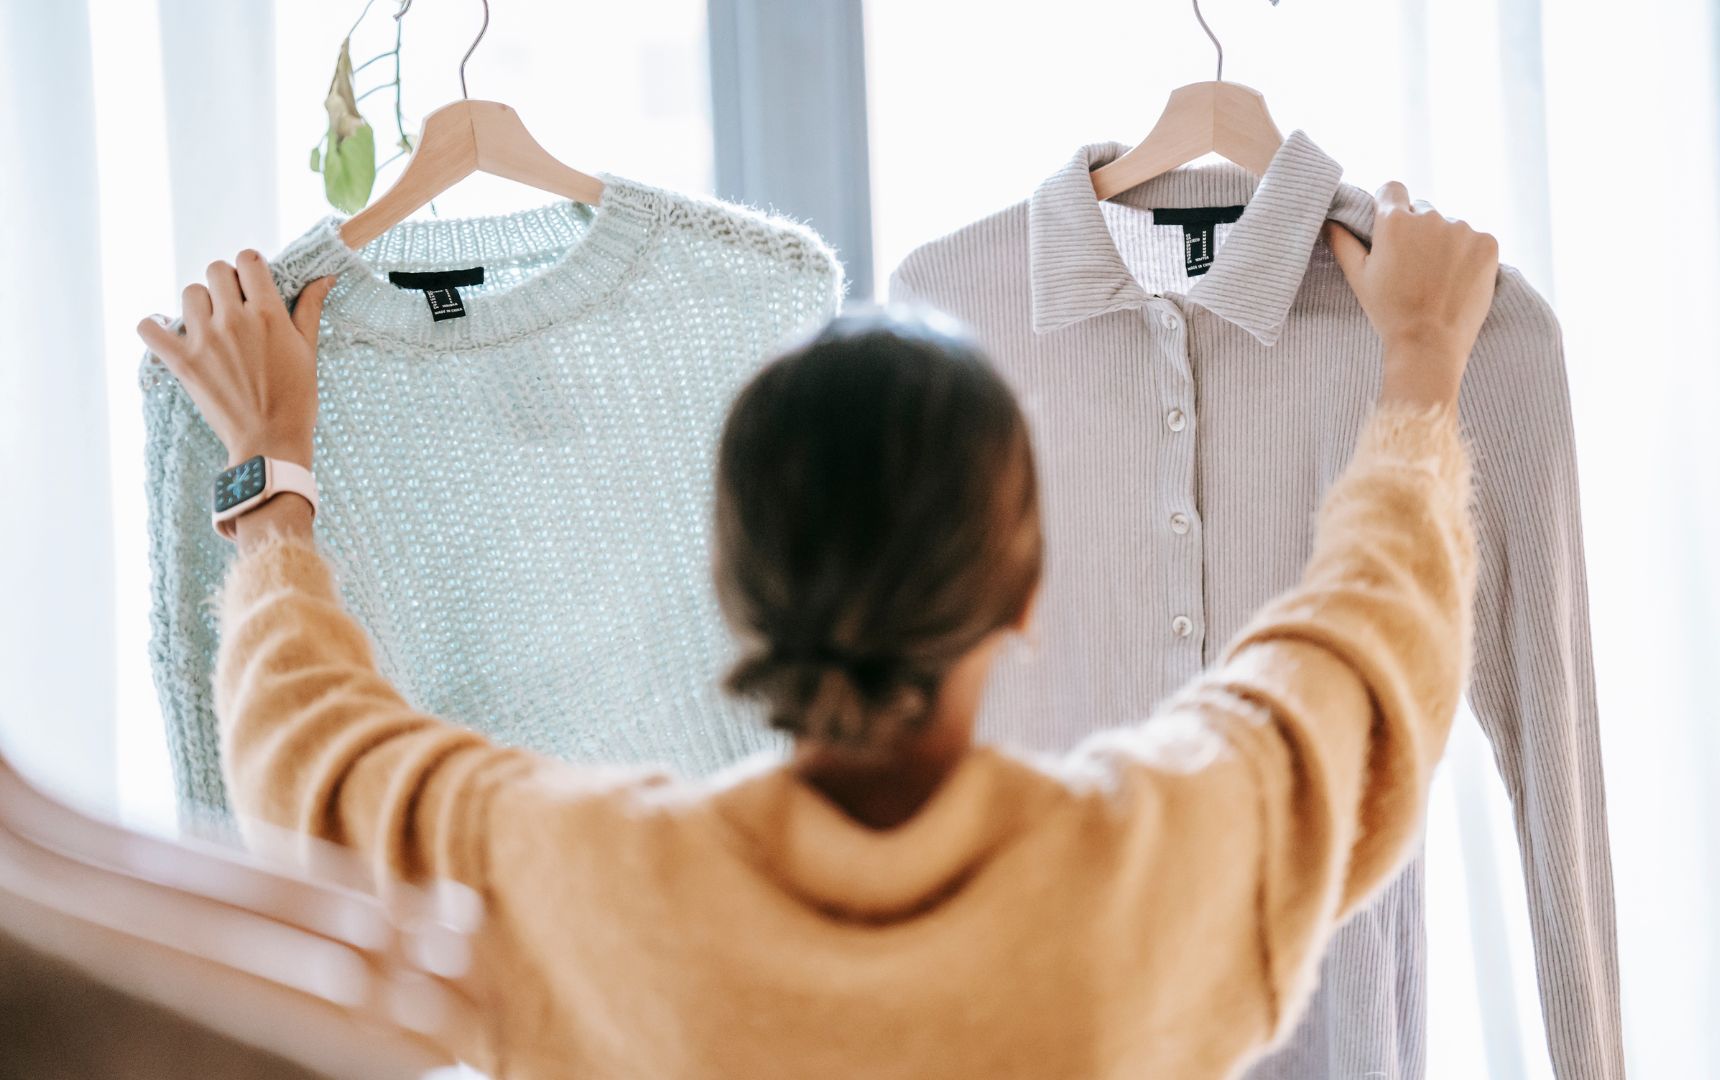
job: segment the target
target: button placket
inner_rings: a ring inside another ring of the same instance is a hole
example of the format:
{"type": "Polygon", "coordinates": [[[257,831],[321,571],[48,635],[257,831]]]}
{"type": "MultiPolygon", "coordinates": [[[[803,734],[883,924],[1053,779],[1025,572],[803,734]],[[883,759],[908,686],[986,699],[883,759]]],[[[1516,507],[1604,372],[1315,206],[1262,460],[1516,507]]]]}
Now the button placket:
{"type": "Polygon", "coordinates": [[[1173,569],[1171,589],[1154,604],[1162,620],[1157,632],[1170,638],[1163,658],[1173,679],[1179,682],[1197,673],[1202,662],[1203,588],[1204,568],[1200,544],[1187,542],[1196,534],[1196,517],[1191,508],[1196,504],[1195,473],[1196,442],[1187,403],[1193,400],[1194,384],[1185,318],[1171,299],[1156,297],[1144,314],[1159,354],[1170,361],[1159,368],[1162,376],[1157,382],[1162,397],[1160,420],[1164,425],[1164,452],[1159,458],[1165,470],[1157,479],[1156,488],[1163,493],[1159,521],[1169,544],[1169,562],[1173,569]]]}

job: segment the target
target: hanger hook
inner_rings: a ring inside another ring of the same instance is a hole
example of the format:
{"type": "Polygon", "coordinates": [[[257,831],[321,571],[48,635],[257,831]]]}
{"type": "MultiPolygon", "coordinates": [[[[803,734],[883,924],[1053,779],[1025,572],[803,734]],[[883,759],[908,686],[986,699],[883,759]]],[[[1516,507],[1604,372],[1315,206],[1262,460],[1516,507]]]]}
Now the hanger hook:
{"type": "Polygon", "coordinates": [[[490,19],[490,10],[488,0],[482,0],[484,18],[478,34],[462,59],[459,68],[459,74],[463,98],[468,98],[465,74],[466,64],[473,54],[487,31],[488,24],[490,19]]]}
{"type": "MultiPolygon", "coordinates": [[[[490,10],[488,0],[482,0],[484,18],[478,34],[462,58],[458,70],[463,99],[469,99],[465,74],[466,65],[485,35],[490,19],[490,10]]],[[[405,15],[411,6],[412,0],[400,0],[399,10],[393,16],[397,20],[405,15]]]]}
{"type": "MultiPolygon", "coordinates": [[[[1217,81],[1222,81],[1223,59],[1223,47],[1205,20],[1201,12],[1199,0],[1193,0],[1194,13],[1202,29],[1213,43],[1217,52],[1217,73],[1215,77],[1217,81]]],[[[1277,0],[1272,0],[1275,5],[1277,0]]]]}

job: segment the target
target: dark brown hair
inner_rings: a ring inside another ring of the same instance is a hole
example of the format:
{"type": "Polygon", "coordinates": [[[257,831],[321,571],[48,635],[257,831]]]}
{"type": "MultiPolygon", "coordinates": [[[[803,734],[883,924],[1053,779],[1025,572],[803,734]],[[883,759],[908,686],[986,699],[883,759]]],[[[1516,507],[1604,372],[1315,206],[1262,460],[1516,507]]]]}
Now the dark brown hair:
{"type": "Polygon", "coordinates": [[[948,667],[989,635],[1019,619],[1040,577],[1043,551],[1036,480],[1026,423],[1011,392],[959,325],[935,313],[889,309],[834,319],[815,338],[769,363],[741,392],[727,418],[718,451],[714,565],[717,596],[744,650],[724,684],[731,692],[763,700],[772,726],[806,738],[878,747],[924,723],[948,667]]]}

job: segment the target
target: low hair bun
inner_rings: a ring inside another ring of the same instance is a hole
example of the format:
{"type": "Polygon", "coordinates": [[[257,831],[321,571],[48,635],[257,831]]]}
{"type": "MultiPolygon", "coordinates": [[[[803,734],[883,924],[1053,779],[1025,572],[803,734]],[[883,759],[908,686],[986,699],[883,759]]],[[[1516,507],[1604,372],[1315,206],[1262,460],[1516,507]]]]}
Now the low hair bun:
{"type": "Polygon", "coordinates": [[[737,695],[763,699],[769,710],[769,725],[792,735],[852,746],[879,746],[920,725],[928,718],[937,680],[911,671],[909,665],[894,657],[864,654],[825,645],[798,648],[779,644],[762,649],[736,663],[725,681],[726,688],[737,695]]]}

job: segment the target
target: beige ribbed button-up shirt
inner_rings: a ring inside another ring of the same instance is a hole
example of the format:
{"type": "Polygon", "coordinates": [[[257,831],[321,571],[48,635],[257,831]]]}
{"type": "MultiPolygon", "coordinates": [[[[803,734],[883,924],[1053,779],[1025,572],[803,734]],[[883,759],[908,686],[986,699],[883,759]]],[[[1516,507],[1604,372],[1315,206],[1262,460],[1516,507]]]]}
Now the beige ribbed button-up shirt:
{"type": "MultiPolygon", "coordinates": [[[[1125,150],[1119,143],[1085,146],[1027,200],[913,251],[891,278],[890,299],[928,302],[970,322],[1020,396],[1033,428],[1047,522],[1048,556],[1036,650],[1000,661],[981,714],[983,736],[1043,749],[1065,749],[1090,730],[1136,721],[1215,656],[1258,606],[1296,581],[1309,551],[1318,499],[1344,466],[1379,385],[1379,341],[1318,232],[1328,216],[1368,239],[1374,214],[1370,194],[1340,181],[1341,168],[1301,131],[1291,133],[1261,178],[1227,162],[1177,169],[1101,205],[1087,175],[1125,150]],[[1154,209],[1245,206],[1235,222],[1202,229],[1155,222],[1154,209]],[[1194,276],[1202,242],[1216,248],[1204,273],[1194,276]]],[[[1559,1080],[1609,1080],[1623,1075],[1612,886],[1592,671],[1573,437],[1559,324],[1547,304],[1512,267],[1502,267],[1493,308],[1478,339],[1463,393],[1462,418],[1476,449],[1476,514],[1481,560],[1471,704],[1491,743],[1516,813],[1549,1047],[1559,1080]]],[[[1251,1080],[1417,1079],[1425,1074],[1425,938],[1420,858],[1333,940],[1309,1014],[1291,1039],[1250,1073],[1251,1080]]]]}

